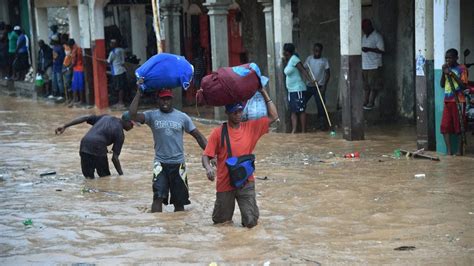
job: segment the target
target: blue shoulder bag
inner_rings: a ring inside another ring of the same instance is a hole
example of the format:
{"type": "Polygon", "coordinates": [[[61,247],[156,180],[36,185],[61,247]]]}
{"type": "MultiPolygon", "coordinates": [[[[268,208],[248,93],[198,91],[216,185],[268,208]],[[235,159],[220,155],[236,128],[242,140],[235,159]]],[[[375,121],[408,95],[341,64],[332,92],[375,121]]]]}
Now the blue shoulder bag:
{"type": "Polygon", "coordinates": [[[223,123],[222,131],[221,136],[221,146],[224,147],[224,141],[226,142],[228,158],[225,163],[229,171],[230,181],[232,187],[236,188],[240,188],[244,186],[247,182],[248,178],[252,175],[255,170],[255,155],[253,154],[244,155],[237,157],[233,157],[232,154],[227,126],[227,123],[223,123]]]}

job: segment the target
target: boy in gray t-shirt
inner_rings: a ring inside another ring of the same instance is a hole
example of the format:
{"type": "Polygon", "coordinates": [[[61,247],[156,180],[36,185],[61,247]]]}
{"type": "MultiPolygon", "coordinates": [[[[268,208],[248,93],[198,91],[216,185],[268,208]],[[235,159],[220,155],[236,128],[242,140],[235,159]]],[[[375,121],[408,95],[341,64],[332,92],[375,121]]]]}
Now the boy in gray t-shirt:
{"type": "MultiPolygon", "coordinates": [[[[325,98],[327,87],[330,77],[330,69],[329,64],[327,59],[322,56],[323,47],[321,43],[315,43],[313,47],[313,55],[308,56],[305,62],[305,67],[309,70],[307,71],[312,71],[315,80],[318,84],[323,101],[326,102],[325,98]]],[[[318,111],[318,118],[320,125],[320,129],[324,130],[328,128],[327,120],[326,119],[324,109],[315,84],[308,83],[306,93],[306,103],[314,96],[318,111]]]]}
{"type": "Polygon", "coordinates": [[[199,145],[204,150],[207,144],[207,140],[195,126],[189,116],[182,112],[172,107],[172,99],[173,95],[171,90],[162,90],[158,92],[158,103],[159,109],[146,111],[142,113],[137,113],[141,90],[138,88],[137,93],[130,106],[130,115],[132,119],[141,123],[145,123],[151,128],[154,139],[155,154],[153,174],[153,197],[152,212],[162,212],[162,204],[168,204],[168,195],[171,194],[169,203],[174,205],[176,211],[184,211],[184,205],[190,204],[189,197],[184,152],[183,138],[184,132],[188,133],[194,137],[199,145]]]}

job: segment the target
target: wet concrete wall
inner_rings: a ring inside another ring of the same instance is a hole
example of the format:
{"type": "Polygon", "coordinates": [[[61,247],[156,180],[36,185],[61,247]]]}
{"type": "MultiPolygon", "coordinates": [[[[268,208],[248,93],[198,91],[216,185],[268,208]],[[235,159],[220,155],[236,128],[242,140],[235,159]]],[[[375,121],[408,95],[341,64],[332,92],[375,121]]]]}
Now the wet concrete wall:
{"type": "Polygon", "coordinates": [[[266,75],[267,74],[266,41],[265,26],[265,22],[263,10],[263,6],[255,0],[237,0],[242,12],[242,33],[244,49],[246,50],[249,62],[256,62],[266,75]]]}
{"type": "MultiPolygon", "coordinates": [[[[461,0],[461,40],[460,63],[464,63],[462,54],[465,49],[471,49],[471,55],[467,59],[468,63],[474,63],[474,15],[473,17],[474,9],[474,1],[470,0],[461,0]]],[[[474,74],[470,75],[470,80],[474,80],[474,74]]],[[[474,73],[474,68],[471,67],[471,73],[474,73]]]]}

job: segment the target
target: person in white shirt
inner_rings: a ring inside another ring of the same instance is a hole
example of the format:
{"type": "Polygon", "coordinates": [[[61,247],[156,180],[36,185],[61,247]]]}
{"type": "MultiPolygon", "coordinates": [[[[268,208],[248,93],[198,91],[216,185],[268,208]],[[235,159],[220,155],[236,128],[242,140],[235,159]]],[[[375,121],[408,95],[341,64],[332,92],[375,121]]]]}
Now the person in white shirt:
{"type": "MultiPolygon", "coordinates": [[[[324,104],[326,101],[325,96],[327,89],[327,85],[329,81],[330,77],[330,69],[328,59],[322,56],[323,46],[321,43],[315,43],[313,47],[313,55],[308,56],[305,62],[305,67],[314,74],[314,78],[318,85],[324,104]]],[[[319,128],[322,130],[327,130],[328,126],[322,102],[318,94],[317,89],[314,83],[308,81],[307,85],[306,96],[306,103],[314,96],[318,112],[319,128]]]]}
{"type": "Polygon", "coordinates": [[[118,103],[113,107],[120,108],[124,108],[124,95],[127,93],[124,91],[128,89],[127,72],[125,65],[125,53],[124,49],[119,46],[119,42],[115,39],[111,39],[110,44],[111,50],[107,61],[110,65],[111,71],[113,78],[113,87],[118,93],[118,103]]]}
{"type": "Polygon", "coordinates": [[[364,19],[362,22],[362,30],[364,34],[362,38],[362,64],[363,84],[365,93],[364,98],[364,103],[363,107],[365,110],[369,110],[373,109],[376,97],[378,93],[382,88],[382,56],[385,52],[383,39],[380,33],[377,32],[373,27],[372,22],[368,19],[364,19]]]}

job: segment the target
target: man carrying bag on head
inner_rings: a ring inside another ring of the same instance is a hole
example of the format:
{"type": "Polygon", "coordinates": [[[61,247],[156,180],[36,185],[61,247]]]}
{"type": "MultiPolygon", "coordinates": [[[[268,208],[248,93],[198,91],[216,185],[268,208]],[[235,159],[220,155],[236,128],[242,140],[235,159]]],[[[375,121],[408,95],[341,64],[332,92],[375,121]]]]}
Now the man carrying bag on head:
{"type": "Polygon", "coordinates": [[[202,157],[202,163],[207,172],[207,176],[210,181],[214,181],[216,175],[215,171],[210,162],[212,158],[217,158],[217,166],[216,199],[212,219],[215,224],[232,221],[232,218],[235,206],[235,199],[238,202],[242,217],[242,224],[244,227],[251,228],[258,224],[259,212],[256,200],[254,176],[253,176],[255,156],[252,153],[260,137],[268,132],[270,124],[278,119],[278,115],[276,107],[265,90],[259,89],[264,98],[267,106],[268,116],[246,122],[241,122],[243,106],[239,103],[225,105],[228,121],[221,126],[214,129],[208,139],[208,143],[202,157]]]}

